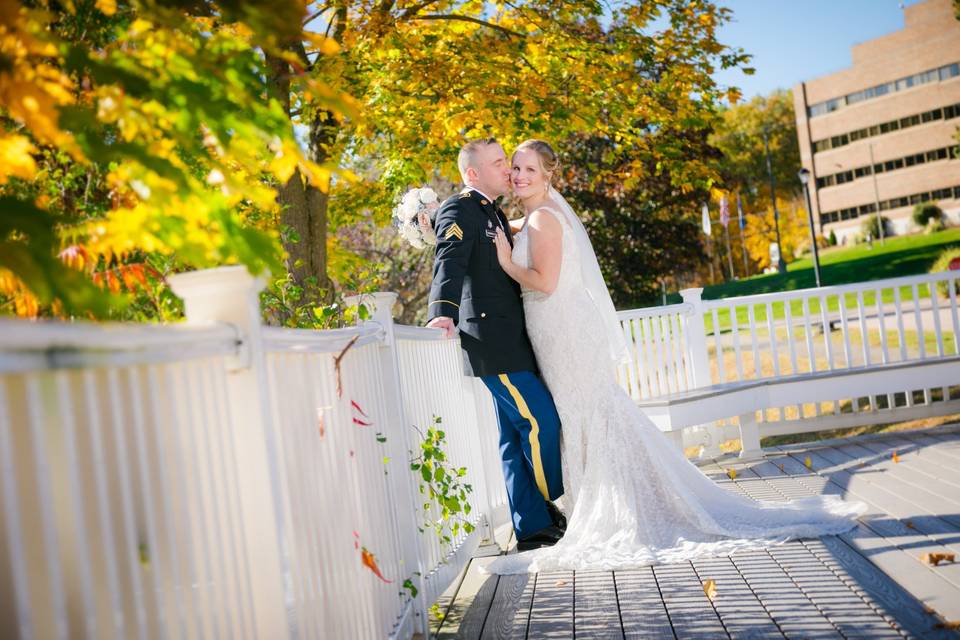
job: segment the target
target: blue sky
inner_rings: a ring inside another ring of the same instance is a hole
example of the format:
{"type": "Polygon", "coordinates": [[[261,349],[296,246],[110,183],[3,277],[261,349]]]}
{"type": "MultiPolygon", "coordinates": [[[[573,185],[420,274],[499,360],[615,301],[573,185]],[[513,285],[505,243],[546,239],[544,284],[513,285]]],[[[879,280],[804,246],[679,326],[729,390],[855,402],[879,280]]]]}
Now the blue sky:
{"type": "Polygon", "coordinates": [[[783,0],[720,0],[720,4],[733,10],[732,21],[721,29],[719,39],[724,44],[741,47],[754,56],[751,65],[757,70],[753,77],[729,70],[717,74],[716,79],[726,85],[740,86],[746,99],[766,94],[778,88],[790,88],[797,83],[848,67],[851,63],[850,46],[903,28],[903,12],[899,6],[914,4],[919,0],[783,0]]]}

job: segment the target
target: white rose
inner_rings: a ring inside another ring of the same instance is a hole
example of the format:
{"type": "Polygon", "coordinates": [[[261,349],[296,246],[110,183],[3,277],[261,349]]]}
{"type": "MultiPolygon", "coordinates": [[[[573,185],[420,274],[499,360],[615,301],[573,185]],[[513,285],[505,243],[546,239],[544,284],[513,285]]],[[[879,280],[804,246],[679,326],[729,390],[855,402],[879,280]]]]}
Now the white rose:
{"type": "Polygon", "coordinates": [[[431,204],[437,202],[438,198],[437,195],[433,189],[428,187],[420,189],[419,197],[419,201],[424,204],[431,204]]]}

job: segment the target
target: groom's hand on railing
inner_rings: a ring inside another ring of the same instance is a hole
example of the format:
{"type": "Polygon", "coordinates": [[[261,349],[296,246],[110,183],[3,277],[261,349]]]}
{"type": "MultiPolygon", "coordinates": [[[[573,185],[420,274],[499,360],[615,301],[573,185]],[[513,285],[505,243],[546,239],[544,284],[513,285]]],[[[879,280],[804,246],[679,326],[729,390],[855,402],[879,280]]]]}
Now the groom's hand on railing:
{"type": "Polygon", "coordinates": [[[429,328],[439,328],[444,330],[444,337],[449,338],[453,337],[455,333],[455,325],[452,319],[448,317],[438,316],[429,321],[426,326],[429,328]]]}

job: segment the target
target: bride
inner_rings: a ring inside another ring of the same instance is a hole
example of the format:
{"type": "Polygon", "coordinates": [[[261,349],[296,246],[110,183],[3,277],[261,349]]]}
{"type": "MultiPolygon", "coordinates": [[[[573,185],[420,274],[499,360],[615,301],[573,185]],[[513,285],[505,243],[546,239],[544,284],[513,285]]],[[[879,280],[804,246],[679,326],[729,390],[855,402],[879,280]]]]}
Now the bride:
{"type": "Polygon", "coordinates": [[[616,382],[616,365],[627,357],[625,341],[587,233],[569,205],[549,183],[558,166],[557,156],[546,142],[530,139],[519,146],[513,156],[512,187],[526,210],[522,228],[515,234],[513,250],[501,229],[495,239],[498,259],[505,272],[521,285],[527,327],[541,373],[556,402],[562,425],[563,509],[568,520],[566,534],[556,545],[499,558],[486,569],[493,573],[518,573],[551,570],[616,569],[683,560],[783,542],[790,539],[840,533],[851,528],[866,506],[842,501],[835,496],[816,496],[787,503],[758,502],[726,490],[707,478],[641,411],[616,382]]]}

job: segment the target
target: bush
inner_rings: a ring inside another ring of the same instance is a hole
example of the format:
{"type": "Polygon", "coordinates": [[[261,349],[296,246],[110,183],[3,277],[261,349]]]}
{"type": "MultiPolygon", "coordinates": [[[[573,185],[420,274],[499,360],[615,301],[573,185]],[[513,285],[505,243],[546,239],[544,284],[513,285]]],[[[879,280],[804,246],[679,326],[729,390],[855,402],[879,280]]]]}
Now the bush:
{"type": "Polygon", "coordinates": [[[838,244],[838,240],[834,230],[831,229],[830,233],[829,234],[828,241],[830,246],[835,246],[838,244]]]}
{"type": "MultiPolygon", "coordinates": [[[[868,235],[875,241],[879,239],[880,233],[877,216],[874,214],[870,214],[863,221],[861,225],[861,233],[865,242],[868,235]]],[[[884,237],[889,237],[891,236],[888,218],[880,216],[880,223],[883,224],[884,237]]]]}
{"type": "MultiPolygon", "coordinates": [[[[929,273],[935,273],[949,270],[949,263],[955,259],[960,259],[960,247],[951,247],[942,251],[939,255],[937,259],[930,268],[929,273]]],[[[946,297],[949,295],[947,282],[940,282],[937,286],[941,296],[946,297]]],[[[960,293],[960,277],[954,283],[954,288],[956,293],[960,293]]]]}
{"type": "Polygon", "coordinates": [[[925,227],[929,221],[935,219],[940,220],[943,216],[943,212],[934,202],[925,202],[915,205],[912,215],[913,222],[919,227],[925,227]]]}

